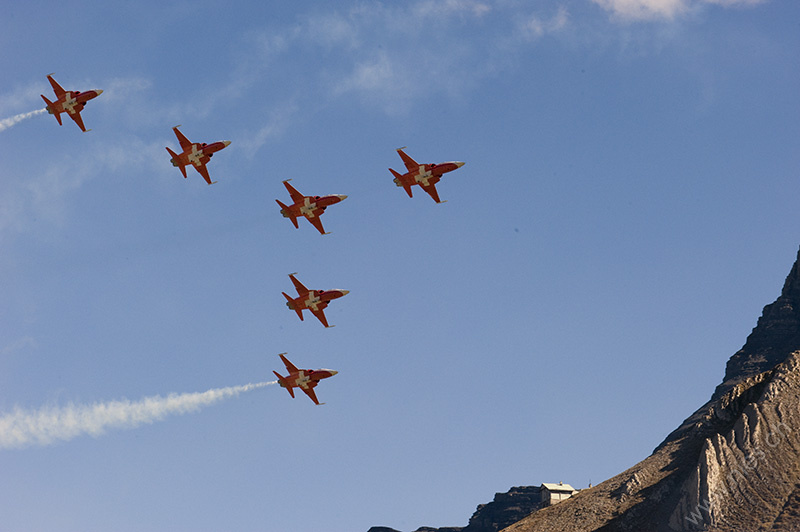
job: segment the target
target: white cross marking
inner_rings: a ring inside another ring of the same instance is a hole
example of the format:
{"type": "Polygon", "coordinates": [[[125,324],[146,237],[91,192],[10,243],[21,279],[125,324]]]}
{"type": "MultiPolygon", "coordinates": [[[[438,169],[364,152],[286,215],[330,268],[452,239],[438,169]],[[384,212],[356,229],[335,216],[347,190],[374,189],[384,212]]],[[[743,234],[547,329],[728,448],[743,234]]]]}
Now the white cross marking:
{"type": "Polygon", "coordinates": [[[196,166],[202,166],[201,159],[204,155],[202,151],[198,149],[199,145],[197,144],[192,144],[192,152],[188,156],[189,161],[196,166]]]}
{"type": "Polygon", "coordinates": [[[307,383],[310,381],[310,378],[306,375],[304,371],[301,370],[298,375],[298,377],[295,382],[295,385],[300,387],[305,388],[307,383]]]}
{"type": "Polygon", "coordinates": [[[415,177],[415,181],[425,186],[429,186],[430,183],[429,180],[432,176],[432,174],[429,170],[425,170],[425,165],[420,165],[418,174],[415,177]]]}
{"type": "Polygon", "coordinates": [[[311,290],[308,295],[308,299],[304,302],[307,308],[313,309],[315,311],[319,310],[318,308],[320,301],[321,303],[319,296],[318,298],[315,291],[311,290]]]}
{"type": "Polygon", "coordinates": [[[300,208],[300,212],[304,215],[309,218],[315,217],[313,211],[316,207],[316,203],[311,201],[309,197],[305,197],[304,205],[300,208]]]}
{"type": "Polygon", "coordinates": [[[72,92],[67,92],[66,97],[65,95],[65,100],[62,106],[68,113],[73,114],[75,105],[77,105],[77,100],[72,96],[72,92]]]}

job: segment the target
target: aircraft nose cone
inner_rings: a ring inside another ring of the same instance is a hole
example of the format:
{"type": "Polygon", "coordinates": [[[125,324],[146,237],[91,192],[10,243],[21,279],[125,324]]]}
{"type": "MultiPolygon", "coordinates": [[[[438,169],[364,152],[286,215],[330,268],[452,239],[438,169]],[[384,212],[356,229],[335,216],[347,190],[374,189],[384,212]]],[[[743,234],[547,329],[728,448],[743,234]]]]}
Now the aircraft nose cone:
{"type": "Polygon", "coordinates": [[[454,164],[458,167],[460,168],[461,167],[465,165],[465,162],[455,162],[454,164]]]}
{"type": "Polygon", "coordinates": [[[329,370],[331,374],[331,376],[338,374],[338,371],[334,370],[329,370]]]}
{"type": "Polygon", "coordinates": [[[343,296],[349,294],[350,291],[348,290],[340,290],[340,292],[341,292],[343,296]]]}
{"type": "Polygon", "coordinates": [[[341,201],[345,200],[349,196],[345,195],[338,195],[338,196],[340,200],[341,201]]]}
{"type": "Polygon", "coordinates": [[[99,95],[103,93],[104,91],[99,89],[94,91],[97,93],[95,94],[99,95]]]}
{"type": "Polygon", "coordinates": [[[222,142],[226,148],[228,146],[231,144],[231,141],[225,140],[227,141],[222,141],[222,142]]]}

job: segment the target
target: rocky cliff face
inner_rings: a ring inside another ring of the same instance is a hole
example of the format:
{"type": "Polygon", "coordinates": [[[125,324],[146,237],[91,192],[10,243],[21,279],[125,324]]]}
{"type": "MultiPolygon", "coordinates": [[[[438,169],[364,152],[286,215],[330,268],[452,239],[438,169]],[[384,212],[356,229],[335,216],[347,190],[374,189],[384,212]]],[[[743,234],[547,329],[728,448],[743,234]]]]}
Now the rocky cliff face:
{"type": "Polygon", "coordinates": [[[800,269],[796,261],[786,280],[780,297],[772,304],[765,307],[757,325],[747,339],[745,345],[728,360],[724,380],[717,388],[712,399],[718,399],[738,382],[769,370],[784,360],[792,352],[800,348],[800,269]]]}
{"type": "Polygon", "coordinates": [[[709,401],[666,438],[651,456],[624,472],[555,506],[538,511],[504,530],[508,532],[527,532],[702,531],[711,532],[800,531],[800,289],[799,254],[778,300],[766,308],[744,346],[728,362],[725,377],[709,401]]]}
{"type": "Polygon", "coordinates": [[[523,487],[513,487],[506,493],[496,493],[493,502],[479,505],[476,511],[470,519],[467,527],[463,528],[462,532],[496,532],[522,519],[534,511],[539,509],[541,499],[540,486],[527,486],[523,487]]]}

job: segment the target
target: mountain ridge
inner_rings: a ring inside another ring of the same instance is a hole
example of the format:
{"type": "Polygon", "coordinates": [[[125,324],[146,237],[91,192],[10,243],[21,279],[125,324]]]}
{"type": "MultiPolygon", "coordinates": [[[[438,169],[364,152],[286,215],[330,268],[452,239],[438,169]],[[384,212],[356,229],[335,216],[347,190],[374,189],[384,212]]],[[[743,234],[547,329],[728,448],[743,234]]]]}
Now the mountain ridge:
{"type": "Polygon", "coordinates": [[[729,359],[722,383],[717,386],[710,400],[691,415],[658,446],[651,455],[622,473],[555,506],[538,511],[506,528],[503,532],[609,532],[635,530],[652,532],[683,531],[727,532],[800,531],[800,361],[800,251],[776,301],[766,306],[743,347],[729,359]]]}

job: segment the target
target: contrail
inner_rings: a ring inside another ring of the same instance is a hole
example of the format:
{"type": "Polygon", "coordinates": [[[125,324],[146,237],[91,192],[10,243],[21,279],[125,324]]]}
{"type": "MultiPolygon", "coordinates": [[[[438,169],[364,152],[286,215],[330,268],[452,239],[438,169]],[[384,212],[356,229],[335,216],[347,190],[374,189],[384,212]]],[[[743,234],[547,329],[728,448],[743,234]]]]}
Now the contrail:
{"type": "Polygon", "coordinates": [[[24,120],[31,117],[44,113],[48,109],[45,108],[37,110],[31,112],[19,114],[15,116],[8,118],[0,120],[0,131],[3,131],[24,120]]]}
{"type": "Polygon", "coordinates": [[[166,397],[152,396],[133,402],[126,399],[88,405],[80,405],[70,404],[66,406],[44,407],[37,410],[27,410],[16,408],[11,413],[0,416],[0,449],[10,449],[49,445],[59,441],[67,441],[84,434],[88,434],[96,437],[102,435],[110,428],[132,428],[159,421],[172,414],[183,414],[196,411],[227,398],[234,397],[244,392],[276,384],[278,381],[272,381],[210,390],[198,393],[171,394],[166,397]]]}

